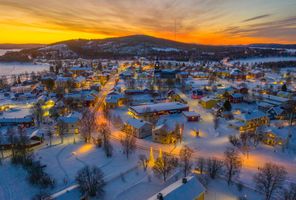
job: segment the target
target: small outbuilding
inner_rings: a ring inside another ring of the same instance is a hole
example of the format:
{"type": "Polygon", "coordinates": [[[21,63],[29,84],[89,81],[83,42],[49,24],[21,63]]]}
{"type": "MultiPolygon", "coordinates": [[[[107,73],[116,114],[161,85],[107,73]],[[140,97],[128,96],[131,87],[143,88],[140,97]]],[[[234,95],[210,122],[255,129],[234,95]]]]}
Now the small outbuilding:
{"type": "Polygon", "coordinates": [[[199,121],[200,119],[200,115],[197,113],[193,111],[183,111],[182,114],[184,115],[187,120],[187,121],[191,122],[189,121],[199,121]]]}

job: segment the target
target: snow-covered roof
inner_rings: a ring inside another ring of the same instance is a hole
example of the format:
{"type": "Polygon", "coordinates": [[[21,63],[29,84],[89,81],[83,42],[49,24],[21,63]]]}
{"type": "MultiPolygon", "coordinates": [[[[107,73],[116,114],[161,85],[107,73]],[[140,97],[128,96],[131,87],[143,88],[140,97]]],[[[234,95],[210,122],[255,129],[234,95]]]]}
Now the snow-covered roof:
{"type": "Polygon", "coordinates": [[[133,118],[129,118],[126,122],[126,123],[135,128],[139,129],[145,125],[145,124],[150,123],[142,120],[140,120],[133,118]]]}
{"type": "Polygon", "coordinates": [[[33,121],[33,118],[31,117],[24,117],[22,118],[0,118],[0,123],[28,123],[33,121]]]}
{"type": "Polygon", "coordinates": [[[284,110],[279,106],[276,106],[271,108],[267,111],[271,111],[272,110],[278,115],[282,114],[284,110]]]}
{"type": "Polygon", "coordinates": [[[81,76],[79,76],[75,78],[75,81],[78,82],[82,82],[86,80],[85,77],[81,76]]]}
{"type": "Polygon", "coordinates": [[[89,67],[88,67],[72,66],[74,67],[70,68],[70,70],[75,71],[90,71],[93,69],[89,67]]]}
{"type": "Polygon", "coordinates": [[[235,93],[231,95],[233,98],[242,98],[243,96],[243,95],[239,93],[235,93]]]}
{"type": "Polygon", "coordinates": [[[57,82],[66,82],[72,79],[69,77],[58,76],[56,79],[57,82]]]}
{"type": "Polygon", "coordinates": [[[71,113],[67,116],[58,117],[60,118],[58,119],[65,123],[69,123],[70,124],[78,122],[82,117],[81,113],[75,111],[71,113]]]}
{"type": "Polygon", "coordinates": [[[197,113],[193,111],[184,111],[182,112],[185,117],[198,117],[201,116],[197,113]]]}
{"type": "Polygon", "coordinates": [[[296,131],[296,127],[294,126],[290,127],[282,127],[284,128],[271,127],[265,131],[270,132],[271,132],[277,136],[277,137],[284,138],[282,139],[289,138],[287,137],[291,134],[292,139],[295,140],[296,138],[293,133],[296,131]]]}
{"type": "Polygon", "coordinates": [[[180,109],[184,109],[188,108],[188,105],[177,102],[170,102],[166,103],[162,103],[152,104],[136,106],[130,106],[130,108],[139,114],[141,114],[149,112],[154,112],[167,111],[180,109]]]}
{"type": "Polygon", "coordinates": [[[213,96],[206,96],[200,99],[200,100],[205,102],[217,99],[213,96]]]}
{"type": "Polygon", "coordinates": [[[266,114],[258,110],[255,110],[255,111],[244,114],[238,115],[237,118],[242,120],[247,121],[261,118],[266,116],[266,114]]]}
{"type": "Polygon", "coordinates": [[[148,200],[158,200],[157,196],[160,192],[161,193],[165,200],[177,200],[181,199],[188,200],[193,200],[197,199],[200,195],[206,191],[204,187],[198,180],[195,176],[191,176],[186,178],[188,182],[184,183],[183,184],[183,180],[181,179],[170,185],[162,190],[158,193],[147,199],[148,200]]]}

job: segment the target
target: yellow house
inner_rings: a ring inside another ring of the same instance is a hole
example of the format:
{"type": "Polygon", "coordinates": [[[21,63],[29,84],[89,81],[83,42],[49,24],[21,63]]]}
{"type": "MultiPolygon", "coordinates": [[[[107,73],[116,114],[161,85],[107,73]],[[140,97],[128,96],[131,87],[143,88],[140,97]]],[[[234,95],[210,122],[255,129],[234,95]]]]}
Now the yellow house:
{"type": "Polygon", "coordinates": [[[190,176],[185,178],[184,178],[177,181],[162,190],[158,193],[147,199],[148,200],[156,200],[160,199],[169,200],[204,200],[205,198],[205,191],[206,191],[204,187],[198,180],[195,176],[190,176]]]}
{"type": "Polygon", "coordinates": [[[274,146],[279,145],[286,145],[289,141],[293,141],[295,140],[295,136],[292,134],[295,130],[295,127],[292,128],[292,129],[289,127],[280,128],[272,127],[271,128],[265,131],[264,130],[264,135],[263,142],[268,145],[274,146]]]}
{"type": "Polygon", "coordinates": [[[208,109],[210,109],[214,107],[218,103],[218,99],[214,98],[216,97],[211,97],[207,96],[202,98],[199,100],[199,102],[203,108],[208,109]]]}
{"type": "Polygon", "coordinates": [[[264,125],[268,125],[269,124],[269,120],[268,116],[264,113],[258,110],[255,110],[255,111],[244,114],[241,114],[234,117],[244,124],[238,129],[242,132],[252,131],[256,131],[256,128],[264,125]]]}

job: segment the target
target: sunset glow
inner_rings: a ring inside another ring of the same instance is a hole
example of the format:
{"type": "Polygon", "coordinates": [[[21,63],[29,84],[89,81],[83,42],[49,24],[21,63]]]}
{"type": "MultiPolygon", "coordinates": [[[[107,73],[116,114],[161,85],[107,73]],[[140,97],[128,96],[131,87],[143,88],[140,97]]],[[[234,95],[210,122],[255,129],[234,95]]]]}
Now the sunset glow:
{"type": "Polygon", "coordinates": [[[210,0],[206,1],[198,0],[188,0],[184,1],[178,0],[154,0],[150,1],[120,0],[75,0],[71,1],[67,0],[51,1],[29,0],[0,0],[0,24],[1,28],[0,37],[0,43],[51,43],[64,40],[81,38],[88,39],[99,39],[120,36],[139,34],[143,34],[185,42],[208,44],[237,44],[260,43],[295,43],[296,27],[296,18],[295,14],[296,6],[296,2],[292,0],[281,1],[275,0],[254,0],[248,1],[226,0],[210,0]]]}

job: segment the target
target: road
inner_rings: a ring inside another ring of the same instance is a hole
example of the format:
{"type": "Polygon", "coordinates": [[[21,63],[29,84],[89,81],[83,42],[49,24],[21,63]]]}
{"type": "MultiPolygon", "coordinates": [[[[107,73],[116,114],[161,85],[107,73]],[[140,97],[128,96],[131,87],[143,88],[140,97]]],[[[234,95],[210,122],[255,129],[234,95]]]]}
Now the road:
{"type": "MultiPolygon", "coordinates": [[[[94,108],[95,111],[97,111],[97,117],[98,117],[100,121],[105,121],[104,116],[102,112],[102,107],[105,99],[107,95],[110,91],[115,85],[118,75],[116,74],[117,75],[112,76],[103,87],[100,92],[97,100],[96,105],[94,108]]],[[[62,190],[51,195],[49,199],[54,199],[64,194],[77,188],[78,188],[78,184],[74,184],[62,190]]],[[[57,159],[58,161],[60,160],[58,159],[57,159]]]]}

